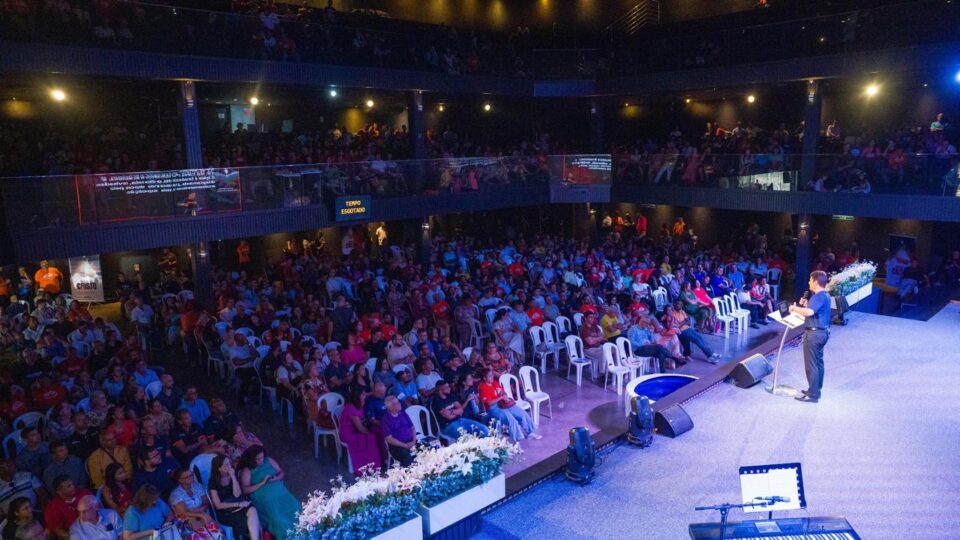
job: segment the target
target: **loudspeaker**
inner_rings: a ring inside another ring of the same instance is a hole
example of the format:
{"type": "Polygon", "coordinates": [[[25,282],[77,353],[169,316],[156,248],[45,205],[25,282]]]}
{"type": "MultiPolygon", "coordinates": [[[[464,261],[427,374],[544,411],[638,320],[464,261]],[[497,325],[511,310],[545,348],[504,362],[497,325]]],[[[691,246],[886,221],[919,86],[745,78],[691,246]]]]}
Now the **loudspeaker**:
{"type": "Polygon", "coordinates": [[[679,404],[675,404],[655,414],[654,421],[655,428],[659,434],[672,438],[679,436],[693,428],[693,421],[685,411],[679,404]]]}
{"type": "Polygon", "coordinates": [[[735,385],[742,388],[748,388],[758,383],[764,377],[772,372],[772,367],[763,355],[757,354],[743,360],[736,365],[730,376],[735,385]]]}

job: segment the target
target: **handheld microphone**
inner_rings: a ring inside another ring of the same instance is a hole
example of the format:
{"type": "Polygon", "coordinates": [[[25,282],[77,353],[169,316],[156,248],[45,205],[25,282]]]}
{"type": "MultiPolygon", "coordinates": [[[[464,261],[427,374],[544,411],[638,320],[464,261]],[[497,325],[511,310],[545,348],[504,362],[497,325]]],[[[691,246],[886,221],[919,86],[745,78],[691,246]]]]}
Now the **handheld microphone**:
{"type": "Polygon", "coordinates": [[[808,290],[803,293],[802,298],[805,300],[809,300],[811,296],[811,292],[808,290]]]}

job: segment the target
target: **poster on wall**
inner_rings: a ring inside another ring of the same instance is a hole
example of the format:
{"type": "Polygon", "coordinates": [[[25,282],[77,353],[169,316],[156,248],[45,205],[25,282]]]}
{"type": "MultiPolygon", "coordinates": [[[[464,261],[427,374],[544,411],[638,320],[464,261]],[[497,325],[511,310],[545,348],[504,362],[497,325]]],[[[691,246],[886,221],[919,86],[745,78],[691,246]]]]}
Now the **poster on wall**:
{"type": "Polygon", "coordinates": [[[88,302],[104,302],[104,291],[103,280],[99,255],[94,256],[78,257],[69,259],[71,294],[75,301],[88,302]]]}

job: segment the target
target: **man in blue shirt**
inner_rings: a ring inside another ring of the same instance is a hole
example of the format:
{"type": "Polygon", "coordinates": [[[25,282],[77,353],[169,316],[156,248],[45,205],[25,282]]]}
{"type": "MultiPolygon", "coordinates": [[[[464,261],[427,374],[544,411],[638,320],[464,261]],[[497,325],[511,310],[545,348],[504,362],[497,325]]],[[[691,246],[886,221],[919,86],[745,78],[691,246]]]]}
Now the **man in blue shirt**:
{"type": "Polygon", "coordinates": [[[823,354],[824,348],[829,338],[829,330],[831,319],[830,297],[825,288],[828,282],[828,277],[825,272],[817,270],[811,273],[808,283],[811,295],[809,299],[801,298],[798,304],[794,304],[789,307],[790,313],[795,313],[805,317],[803,341],[803,349],[805,370],[808,381],[808,389],[795,398],[804,402],[816,403],[820,398],[824,375],[824,363],[823,354]]]}
{"type": "Polygon", "coordinates": [[[199,398],[196,386],[191,384],[187,386],[184,398],[179,407],[186,410],[190,413],[193,423],[202,428],[204,423],[211,414],[209,407],[205,400],[199,398]]]}

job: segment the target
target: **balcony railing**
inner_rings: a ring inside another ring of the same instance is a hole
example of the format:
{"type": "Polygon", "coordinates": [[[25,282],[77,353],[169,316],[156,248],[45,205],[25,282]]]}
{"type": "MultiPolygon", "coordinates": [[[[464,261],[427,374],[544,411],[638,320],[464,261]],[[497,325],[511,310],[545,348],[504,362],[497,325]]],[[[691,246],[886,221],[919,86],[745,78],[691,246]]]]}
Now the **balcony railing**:
{"type": "Polygon", "coordinates": [[[921,154],[877,156],[769,154],[743,155],[618,154],[612,157],[612,173],[581,176],[585,164],[596,158],[609,169],[610,155],[493,157],[343,163],[58,176],[3,178],[0,182],[6,220],[10,231],[64,228],[290,208],[326,206],[330,209],[338,196],[368,195],[375,200],[414,196],[465,196],[480,192],[508,196],[511,189],[542,186],[546,194],[548,183],[587,184],[611,177],[614,185],[636,187],[668,185],[681,189],[747,190],[760,192],[801,191],[832,193],[885,193],[909,196],[958,196],[959,165],[956,157],[921,154]],[[817,171],[812,180],[802,183],[800,172],[805,161],[817,171]]]}
{"type": "Polygon", "coordinates": [[[0,179],[5,216],[11,230],[98,225],[122,222],[325,205],[331,205],[337,196],[370,195],[374,200],[417,195],[466,194],[477,192],[497,192],[511,186],[546,185],[550,178],[560,178],[565,156],[528,156],[524,157],[490,157],[395,161],[380,161],[259,167],[6,178],[0,179]]]}
{"type": "Polygon", "coordinates": [[[665,154],[625,153],[615,154],[613,162],[613,184],[653,185],[668,184],[688,187],[785,191],[801,191],[863,193],[883,193],[913,195],[957,195],[958,183],[958,156],[894,152],[886,155],[817,154],[813,155],[789,154],[703,154],[685,155],[678,153],[665,154]],[[809,179],[803,182],[800,173],[805,161],[816,173],[809,179]]]}

